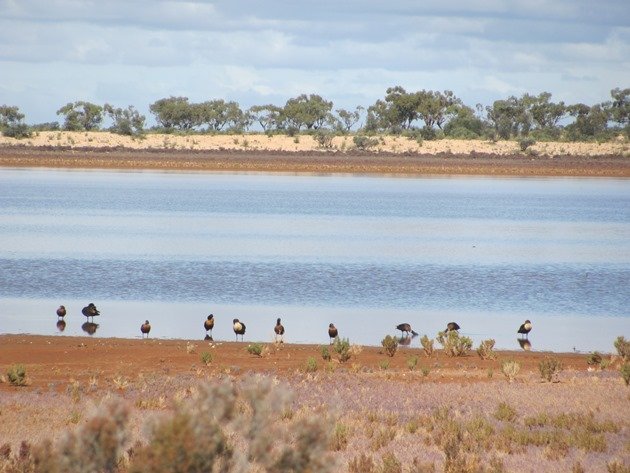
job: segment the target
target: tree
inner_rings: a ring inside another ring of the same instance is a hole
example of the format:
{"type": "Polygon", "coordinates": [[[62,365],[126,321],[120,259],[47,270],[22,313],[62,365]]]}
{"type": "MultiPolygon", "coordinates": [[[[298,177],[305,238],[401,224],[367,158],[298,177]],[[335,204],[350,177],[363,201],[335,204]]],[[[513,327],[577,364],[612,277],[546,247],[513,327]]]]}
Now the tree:
{"type": "Polygon", "coordinates": [[[411,123],[418,118],[418,110],[421,97],[419,94],[410,94],[406,92],[404,88],[400,86],[386,89],[385,101],[388,105],[387,116],[390,128],[394,129],[399,128],[407,129],[411,127],[411,123]]]}
{"type": "Polygon", "coordinates": [[[336,121],[340,129],[345,132],[349,132],[352,127],[358,122],[360,118],[360,114],[363,109],[364,108],[358,105],[353,112],[343,109],[338,109],[334,111],[338,114],[338,118],[336,121]]]}
{"type": "Polygon", "coordinates": [[[443,126],[447,119],[456,115],[457,109],[463,106],[462,102],[452,92],[447,90],[442,93],[438,91],[427,91],[423,90],[416,93],[417,101],[417,116],[425,122],[425,127],[430,129],[436,126],[440,129],[443,129],[443,126]]]}
{"type": "Polygon", "coordinates": [[[257,121],[260,125],[264,132],[268,132],[281,126],[282,112],[282,108],[269,104],[265,105],[258,105],[250,107],[248,112],[252,120],[257,121]]]}
{"type": "Polygon", "coordinates": [[[23,121],[25,115],[19,111],[19,107],[16,106],[0,105],[0,131],[4,136],[16,138],[26,138],[31,136],[31,132],[28,126],[23,121]]]}
{"type": "Polygon", "coordinates": [[[528,94],[524,94],[521,99],[523,106],[538,129],[552,129],[556,128],[558,123],[567,113],[567,108],[563,102],[555,103],[550,101],[552,93],[546,92],[542,92],[537,96],[533,96],[528,94]]]}
{"type": "Polygon", "coordinates": [[[593,138],[606,131],[608,121],[610,117],[607,109],[600,104],[596,104],[591,107],[582,103],[578,103],[568,107],[569,114],[575,118],[574,122],[566,127],[570,139],[577,140],[588,138],[593,138]]]}
{"type": "Polygon", "coordinates": [[[325,100],[321,96],[314,94],[309,95],[303,94],[295,98],[290,99],[286,102],[282,115],[287,125],[298,130],[304,126],[308,130],[320,128],[325,123],[329,116],[333,103],[325,100]]]}
{"type": "Polygon", "coordinates": [[[193,104],[190,104],[187,97],[171,97],[158,100],[150,105],[150,111],[155,116],[156,120],[160,126],[168,130],[178,129],[181,130],[190,130],[198,124],[199,120],[197,115],[198,111],[193,104]]]}
{"type": "Polygon", "coordinates": [[[613,100],[609,107],[611,118],[614,121],[618,123],[623,127],[630,125],[630,88],[624,89],[616,88],[610,91],[613,100]]]}
{"type": "Polygon", "coordinates": [[[82,101],[78,101],[73,103],[69,103],[57,111],[57,115],[61,115],[65,116],[64,129],[71,131],[87,131],[98,130],[99,126],[103,119],[103,107],[89,102],[82,101]]]}
{"type": "Polygon", "coordinates": [[[487,115],[489,121],[499,136],[504,139],[508,139],[512,136],[527,135],[531,127],[531,122],[522,101],[511,95],[507,100],[498,100],[494,102],[492,106],[486,107],[487,115]]]}
{"type": "Polygon", "coordinates": [[[192,104],[195,110],[195,114],[197,118],[196,125],[208,124],[208,131],[221,131],[227,126],[233,129],[242,130],[250,125],[251,121],[248,115],[244,113],[236,102],[226,102],[223,100],[214,100],[204,102],[200,104],[192,104]]]}
{"type": "Polygon", "coordinates": [[[126,109],[116,108],[109,104],[105,104],[103,108],[105,114],[109,116],[113,123],[109,130],[114,133],[125,135],[135,135],[140,134],[144,131],[145,116],[140,114],[132,105],[128,106],[126,109]]]}
{"type": "Polygon", "coordinates": [[[456,138],[462,138],[467,139],[478,138],[483,136],[486,125],[482,119],[475,115],[475,113],[473,109],[467,106],[462,106],[456,109],[455,115],[444,127],[444,133],[448,136],[456,138]]]}

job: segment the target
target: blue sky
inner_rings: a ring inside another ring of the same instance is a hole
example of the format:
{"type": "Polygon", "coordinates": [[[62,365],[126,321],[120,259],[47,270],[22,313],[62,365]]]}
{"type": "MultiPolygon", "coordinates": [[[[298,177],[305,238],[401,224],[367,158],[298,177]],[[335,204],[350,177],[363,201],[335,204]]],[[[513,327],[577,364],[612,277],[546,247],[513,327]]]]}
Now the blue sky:
{"type": "Polygon", "coordinates": [[[155,100],[171,96],[187,96],[192,102],[219,99],[235,100],[244,108],[257,104],[285,105],[286,100],[302,93],[315,93],[334,102],[334,108],[367,107],[384,96],[387,88],[398,84],[409,90],[451,90],[469,106],[525,93],[552,92],[554,101],[596,103],[609,100],[612,87],[630,87],[630,3],[626,0],[483,0],[428,1],[384,0],[229,0],[207,1],[107,0],[0,0],[0,104],[19,106],[29,123],[57,120],[56,110],[68,102],[80,100],[124,106],[133,104],[152,121],[147,107],[155,100]]]}

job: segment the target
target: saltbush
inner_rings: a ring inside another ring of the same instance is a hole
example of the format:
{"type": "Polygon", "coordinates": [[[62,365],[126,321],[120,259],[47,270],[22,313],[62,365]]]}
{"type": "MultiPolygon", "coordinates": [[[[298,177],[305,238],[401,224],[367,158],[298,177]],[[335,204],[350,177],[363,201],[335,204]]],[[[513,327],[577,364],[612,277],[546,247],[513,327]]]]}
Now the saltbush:
{"type": "Polygon", "coordinates": [[[26,375],[26,371],[25,367],[21,364],[14,364],[8,369],[7,373],[7,377],[11,385],[16,386],[25,386],[27,383],[26,375]]]}
{"type": "Polygon", "coordinates": [[[520,365],[518,362],[511,360],[507,360],[502,363],[501,369],[503,374],[505,375],[509,382],[513,382],[516,376],[520,370],[520,365]]]}
{"type": "Polygon", "coordinates": [[[481,359],[495,359],[496,355],[493,350],[495,343],[495,339],[488,339],[482,341],[477,349],[477,353],[481,359]]]}
{"type": "Polygon", "coordinates": [[[563,368],[562,364],[559,359],[547,356],[539,362],[539,369],[542,379],[548,382],[556,381],[559,374],[563,368]]]}
{"type": "Polygon", "coordinates": [[[624,336],[620,336],[615,340],[614,344],[619,356],[621,356],[624,362],[629,361],[630,359],[630,340],[626,340],[624,336]]]}
{"type": "Polygon", "coordinates": [[[390,335],[387,335],[382,341],[381,343],[385,350],[385,352],[388,356],[393,357],[395,354],[397,350],[398,346],[398,340],[390,335]]]}
{"type": "Polygon", "coordinates": [[[247,352],[250,354],[261,357],[262,356],[263,348],[262,344],[258,343],[254,343],[247,346],[247,352]]]}
{"type": "Polygon", "coordinates": [[[333,345],[333,349],[337,355],[340,362],[344,362],[348,361],[351,357],[350,344],[349,340],[347,339],[336,338],[333,345]]]}
{"type": "Polygon", "coordinates": [[[420,340],[421,345],[423,349],[424,354],[428,357],[432,356],[434,352],[434,341],[433,339],[429,339],[427,335],[425,334],[420,340]]]}
{"type": "Polygon", "coordinates": [[[436,338],[441,345],[442,345],[447,356],[456,357],[465,356],[472,347],[473,343],[469,337],[459,335],[459,333],[455,331],[451,331],[447,332],[439,332],[436,338]]]}

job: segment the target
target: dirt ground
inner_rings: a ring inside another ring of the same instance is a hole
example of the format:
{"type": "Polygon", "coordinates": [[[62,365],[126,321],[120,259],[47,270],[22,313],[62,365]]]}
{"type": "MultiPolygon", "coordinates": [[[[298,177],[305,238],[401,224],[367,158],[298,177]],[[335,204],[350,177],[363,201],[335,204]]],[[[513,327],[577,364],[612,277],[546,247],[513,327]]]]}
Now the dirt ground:
{"type": "MultiPolygon", "coordinates": [[[[204,373],[220,374],[267,373],[284,376],[304,369],[308,358],[313,357],[323,366],[320,346],[301,344],[266,344],[262,357],[247,353],[248,342],[197,341],[153,339],[140,340],[107,338],[21,335],[1,335],[0,340],[0,367],[3,375],[10,366],[19,362],[25,366],[29,380],[28,386],[19,389],[23,391],[39,391],[51,388],[64,390],[71,380],[87,384],[95,376],[108,380],[118,377],[133,379],[140,375],[149,376],[193,372],[202,369],[204,373]],[[212,354],[212,362],[207,366],[200,360],[203,352],[212,354]]],[[[394,357],[388,357],[380,347],[363,347],[355,359],[343,364],[333,361],[339,369],[351,371],[379,371],[381,362],[389,362],[388,372],[409,371],[406,359],[415,355],[419,357],[417,369],[426,364],[437,375],[431,377],[431,381],[439,383],[457,382],[464,383],[488,380],[488,370],[492,369],[500,376],[500,362],[506,359],[513,359],[521,363],[521,374],[538,372],[538,364],[550,353],[504,351],[498,352],[496,360],[481,360],[473,350],[469,356],[456,358],[447,357],[438,349],[432,358],[425,357],[417,341],[414,347],[400,348],[394,357]]],[[[585,371],[587,367],[585,355],[569,353],[556,353],[552,355],[559,359],[567,370],[585,371]]],[[[0,392],[14,392],[16,388],[5,382],[0,385],[0,392]]]]}

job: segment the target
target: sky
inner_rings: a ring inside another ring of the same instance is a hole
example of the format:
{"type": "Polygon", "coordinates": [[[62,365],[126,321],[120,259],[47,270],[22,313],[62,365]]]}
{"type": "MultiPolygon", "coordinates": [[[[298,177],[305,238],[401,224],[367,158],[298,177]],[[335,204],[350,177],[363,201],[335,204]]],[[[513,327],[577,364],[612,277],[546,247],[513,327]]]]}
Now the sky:
{"type": "Polygon", "coordinates": [[[468,105],[489,105],[495,100],[530,93],[550,92],[555,102],[596,104],[610,99],[610,89],[630,87],[630,2],[626,0],[425,0],[223,0],[209,1],[109,0],[0,0],[0,104],[18,106],[30,124],[60,120],[55,111],[67,103],[79,100],[125,107],[132,104],[153,122],[148,105],[163,97],[186,96],[192,102],[220,99],[237,101],[243,109],[262,104],[284,105],[288,99],[303,94],[317,94],[333,102],[333,109],[367,107],[386,95],[386,88],[400,85],[410,92],[421,90],[451,90],[468,105]]]}

